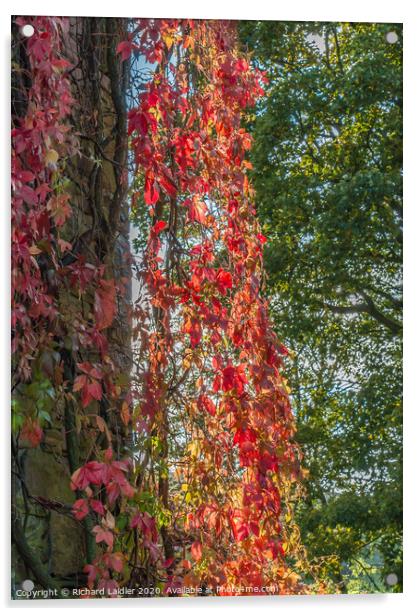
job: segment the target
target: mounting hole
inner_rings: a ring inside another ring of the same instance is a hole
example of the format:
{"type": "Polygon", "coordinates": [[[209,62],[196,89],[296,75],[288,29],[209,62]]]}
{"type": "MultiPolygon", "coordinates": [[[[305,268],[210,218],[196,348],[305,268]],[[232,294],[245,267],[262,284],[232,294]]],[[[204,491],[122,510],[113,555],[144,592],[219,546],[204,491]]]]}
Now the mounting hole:
{"type": "Polygon", "coordinates": [[[386,34],[386,41],[391,44],[395,44],[398,40],[398,36],[396,32],[395,31],[391,31],[386,34]]]}
{"type": "Polygon", "coordinates": [[[22,582],[22,589],[28,592],[30,592],[34,589],[34,585],[35,586],[33,581],[29,579],[27,579],[22,582]]]}
{"type": "Polygon", "coordinates": [[[29,24],[26,24],[21,27],[21,31],[22,35],[28,38],[33,36],[35,30],[33,26],[29,24]]]}
{"type": "Polygon", "coordinates": [[[398,577],[395,573],[391,573],[386,576],[386,581],[387,585],[392,586],[396,585],[398,581],[398,577]]]}

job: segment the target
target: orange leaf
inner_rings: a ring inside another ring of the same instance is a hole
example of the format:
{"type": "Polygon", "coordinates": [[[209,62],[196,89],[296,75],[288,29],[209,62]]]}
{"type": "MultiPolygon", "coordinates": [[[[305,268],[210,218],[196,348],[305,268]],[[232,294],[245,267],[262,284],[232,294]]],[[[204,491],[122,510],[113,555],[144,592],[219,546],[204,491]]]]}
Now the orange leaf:
{"type": "Polygon", "coordinates": [[[116,292],[114,280],[101,280],[99,288],[95,291],[95,298],[94,309],[97,328],[100,330],[104,329],[110,326],[114,318],[116,307],[116,292]]]}
{"type": "Polygon", "coordinates": [[[194,560],[197,561],[201,559],[202,557],[202,546],[200,542],[196,541],[192,544],[191,549],[191,554],[194,560]]]}
{"type": "Polygon", "coordinates": [[[123,401],[121,409],[121,418],[125,426],[126,425],[127,426],[130,420],[130,411],[128,403],[125,401],[123,401]]]}

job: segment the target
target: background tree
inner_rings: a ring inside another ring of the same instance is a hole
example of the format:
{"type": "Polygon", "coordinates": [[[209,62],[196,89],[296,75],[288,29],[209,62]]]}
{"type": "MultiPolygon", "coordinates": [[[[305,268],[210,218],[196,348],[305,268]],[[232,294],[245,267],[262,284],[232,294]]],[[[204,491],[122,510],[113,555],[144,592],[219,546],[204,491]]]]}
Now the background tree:
{"type": "Polygon", "coordinates": [[[401,355],[402,263],[402,27],[396,24],[246,22],[241,25],[242,40],[253,52],[256,65],[266,70],[270,82],[266,97],[249,123],[255,142],[251,157],[254,166],[253,179],[257,194],[258,213],[269,242],[265,252],[268,274],[267,292],[278,331],[295,354],[288,368],[298,422],[298,437],[303,446],[309,475],[307,484],[308,498],[299,515],[304,542],[313,556],[337,555],[326,562],[326,573],[341,582],[343,591],[365,590],[374,592],[390,588],[383,582],[387,574],[396,572],[399,582],[392,589],[401,591],[402,561],[402,484],[401,355]],[[390,31],[398,35],[394,42],[386,36],[390,31]]]}

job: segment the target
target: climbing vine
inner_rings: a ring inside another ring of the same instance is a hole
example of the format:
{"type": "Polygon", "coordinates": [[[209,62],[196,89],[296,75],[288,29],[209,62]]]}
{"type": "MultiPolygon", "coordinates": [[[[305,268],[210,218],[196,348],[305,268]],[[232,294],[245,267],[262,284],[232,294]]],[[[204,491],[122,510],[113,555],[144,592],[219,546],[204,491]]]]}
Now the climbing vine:
{"type": "MultiPolygon", "coordinates": [[[[69,196],[60,177],[63,158],[76,150],[77,144],[70,134],[66,119],[70,112],[72,101],[69,83],[65,73],[70,64],[61,54],[61,32],[66,22],[39,17],[32,20],[17,18],[17,26],[33,25],[36,34],[27,40],[24,51],[27,67],[19,69],[19,83],[29,83],[29,87],[20,91],[20,113],[14,116],[15,123],[12,129],[12,235],[11,240],[12,276],[12,350],[15,358],[13,369],[13,386],[28,382],[43,370],[40,364],[48,362],[47,354],[53,352],[54,326],[59,315],[56,298],[61,256],[72,247],[61,236],[62,227],[71,215],[69,196]]],[[[42,438],[42,418],[35,414],[22,417],[18,412],[15,417],[16,427],[22,427],[22,436],[36,446],[42,438]]]]}
{"type": "MultiPolygon", "coordinates": [[[[77,497],[73,509],[76,519],[84,522],[86,554],[90,567],[95,559],[95,540],[100,543],[113,516],[101,503],[106,497],[91,491],[86,480],[87,473],[96,469],[94,484],[99,485],[99,468],[104,483],[109,505],[113,505],[119,495],[132,495],[134,491],[125,478],[130,462],[114,460],[113,446],[118,445],[97,405],[104,403],[109,408],[120,412],[124,423],[125,400],[121,403],[120,376],[110,356],[106,331],[116,316],[117,296],[123,287],[122,281],[116,281],[104,255],[96,254],[89,261],[69,239],[69,224],[76,215],[67,167],[81,155],[78,137],[72,130],[72,112],[78,106],[72,95],[69,74],[73,67],[65,57],[69,23],[67,19],[43,17],[16,18],[16,26],[33,26],[33,35],[25,40],[22,34],[14,76],[18,93],[14,98],[12,137],[12,412],[14,470],[21,485],[15,492],[22,495],[26,512],[30,499],[48,510],[57,506],[32,497],[27,487],[22,466],[22,451],[44,445],[44,429],[58,422],[63,432],[69,470],[73,475],[71,486],[77,497]],[[87,470],[81,473],[77,469],[85,458],[87,470]],[[83,360],[83,356],[95,357],[95,361],[83,360]]],[[[22,557],[38,580],[45,580],[39,564],[35,566],[23,537],[22,515],[16,497],[12,510],[14,539],[22,557]]],[[[121,569],[119,555],[101,558],[117,572],[121,569]]]]}
{"type": "Polygon", "coordinates": [[[149,463],[162,507],[169,512],[170,522],[160,528],[168,567],[167,593],[192,584],[216,594],[244,594],[244,586],[263,593],[268,586],[281,593],[308,592],[291,564],[302,557],[298,533],[292,522],[291,498],[299,493],[300,453],[293,441],[295,428],[282,361],[288,350],[276,340],[269,321],[267,304],[262,297],[263,276],[262,247],[266,240],[260,231],[247,171],[251,167],[245,156],[251,145],[250,135],[241,127],[241,117],[263,93],[265,76],[251,68],[249,61],[238,49],[235,24],[222,21],[140,20],[129,40],[120,43],[119,50],[123,58],[139,53],[154,68],[152,77],[129,116],[128,130],[137,171],[143,179],[143,191],[133,193],[133,211],[149,208],[150,228],[141,273],[143,296],[135,311],[141,343],[140,357],[147,358],[133,418],[145,445],[155,438],[155,464],[149,463]]]}

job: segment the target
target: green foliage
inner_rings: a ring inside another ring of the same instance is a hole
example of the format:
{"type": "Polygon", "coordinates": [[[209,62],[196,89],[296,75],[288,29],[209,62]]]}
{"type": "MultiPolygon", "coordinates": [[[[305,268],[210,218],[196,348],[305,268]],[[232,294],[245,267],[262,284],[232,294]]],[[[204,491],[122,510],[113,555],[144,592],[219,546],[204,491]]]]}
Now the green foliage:
{"type": "Polygon", "coordinates": [[[402,213],[402,27],[397,24],[243,22],[241,33],[243,42],[252,51],[255,63],[266,70],[269,81],[267,96],[249,122],[255,141],[251,156],[259,216],[269,241],[265,256],[269,275],[267,290],[278,333],[294,352],[294,362],[288,367],[298,421],[298,437],[304,449],[306,466],[309,470],[308,499],[298,512],[304,542],[313,557],[337,556],[325,561],[325,572],[341,584],[345,592],[401,591],[402,569],[401,451],[402,445],[401,401],[402,213]],[[399,583],[389,589],[384,580],[389,573],[397,573],[399,583]],[[398,33],[398,41],[391,45],[385,38],[389,30],[398,33]]]}
{"type": "Polygon", "coordinates": [[[20,385],[19,393],[16,393],[12,399],[11,404],[12,413],[11,420],[13,434],[15,434],[23,427],[25,417],[30,417],[38,420],[41,426],[51,423],[51,414],[56,403],[56,395],[55,390],[50,380],[46,378],[38,369],[34,369],[33,378],[32,383],[20,385]]]}

